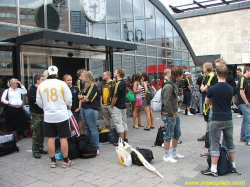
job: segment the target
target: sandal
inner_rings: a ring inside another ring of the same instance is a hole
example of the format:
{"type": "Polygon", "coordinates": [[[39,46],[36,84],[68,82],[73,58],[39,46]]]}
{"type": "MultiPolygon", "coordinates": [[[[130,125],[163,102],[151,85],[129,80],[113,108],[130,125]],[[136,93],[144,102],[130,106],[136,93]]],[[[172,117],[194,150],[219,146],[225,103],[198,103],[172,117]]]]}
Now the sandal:
{"type": "Polygon", "coordinates": [[[125,139],[124,137],[124,142],[127,142],[128,144],[128,139],[125,139]]]}
{"type": "Polygon", "coordinates": [[[139,127],[144,127],[144,125],[138,124],[139,127]]]}
{"type": "Polygon", "coordinates": [[[154,129],[156,127],[150,127],[150,129],[154,129]]]}
{"type": "Polygon", "coordinates": [[[144,128],[144,130],[149,131],[150,131],[150,128],[144,128]]]}
{"type": "Polygon", "coordinates": [[[62,168],[67,168],[74,165],[74,162],[71,160],[67,161],[69,162],[65,162],[62,164],[62,168]]]}
{"type": "Polygon", "coordinates": [[[139,129],[139,127],[137,126],[132,126],[134,127],[132,128],[139,129]]]}
{"type": "Polygon", "coordinates": [[[118,146],[118,143],[113,143],[113,146],[118,146]]]}
{"type": "Polygon", "coordinates": [[[55,162],[51,161],[50,164],[50,168],[56,168],[57,162],[55,162]]]}

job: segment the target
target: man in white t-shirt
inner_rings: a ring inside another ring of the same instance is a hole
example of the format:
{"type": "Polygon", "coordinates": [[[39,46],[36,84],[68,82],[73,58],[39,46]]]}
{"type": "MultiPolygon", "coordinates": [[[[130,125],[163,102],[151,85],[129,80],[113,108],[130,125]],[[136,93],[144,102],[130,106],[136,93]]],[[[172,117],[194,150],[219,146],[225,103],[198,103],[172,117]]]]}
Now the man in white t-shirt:
{"type": "Polygon", "coordinates": [[[71,136],[69,125],[69,115],[67,110],[71,108],[72,102],[72,95],[70,90],[66,83],[58,79],[58,68],[55,66],[50,66],[48,69],[48,73],[49,75],[47,79],[38,86],[37,94],[36,99],[38,106],[44,110],[44,137],[48,137],[48,150],[51,158],[50,167],[55,168],[57,164],[55,157],[55,139],[58,135],[60,139],[62,153],[64,158],[64,162],[62,166],[64,168],[74,165],[74,162],[68,159],[68,143],[67,138],[71,136]]]}

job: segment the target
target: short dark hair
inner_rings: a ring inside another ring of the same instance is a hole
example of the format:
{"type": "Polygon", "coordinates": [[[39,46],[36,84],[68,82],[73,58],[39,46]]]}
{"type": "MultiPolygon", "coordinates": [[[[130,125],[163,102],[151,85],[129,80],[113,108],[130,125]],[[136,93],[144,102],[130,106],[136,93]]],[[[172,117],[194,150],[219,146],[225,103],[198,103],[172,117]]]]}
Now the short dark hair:
{"type": "Polygon", "coordinates": [[[223,78],[227,78],[228,74],[228,68],[225,64],[221,64],[216,67],[216,72],[219,77],[223,78]]]}
{"type": "Polygon", "coordinates": [[[242,72],[242,69],[241,68],[237,68],[237,72],[238,71],[242,72]]]}
{"type": "Polygon", "coordinates": [[[43,77],[43,75],[37,74],[36,74],[33,79],[34,80],[34,84],[36,84],[39,79],[40,81],[41,77],[43,77]]]}
{"type": "Polygon", "coordinates": [[[120,68],[115,69],[117,70],[117,72],[120,76],[122,79],[125,75],[125,70],[120,68]]]}
{"type": "Polygon", "coordinates": [[[183,76],[184,71],[182,67],[178,66],[176,66],[172,68],[171,71],[171,76],[174,80],[175,79],[180,76],[183,76]]]}
{"type": "Polygon", "coordinates": [[[244,73],[245,75],[246,71],[250,71],[250,66],[245,66],[244,69],[243,73],[244,73]]]}

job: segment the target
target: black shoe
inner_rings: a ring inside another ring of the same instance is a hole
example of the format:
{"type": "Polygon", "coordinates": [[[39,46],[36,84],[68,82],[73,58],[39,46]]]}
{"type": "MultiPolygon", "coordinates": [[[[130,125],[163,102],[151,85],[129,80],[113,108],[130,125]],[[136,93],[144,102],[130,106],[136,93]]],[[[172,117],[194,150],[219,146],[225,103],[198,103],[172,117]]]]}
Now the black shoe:
{"type": "Polygon", "coordinates": [[[33,153],[33,157],[36,158],[41,158],[40,154],[38,153],[33,153]]]}
{"type": "Polygon", "coordinates": [[[48,152],[49,151],[41,150],[38,152],[41,154],[47,154],[48,152]]]}
{"type": "Polygon", "coordinates": [[[202,169],[201,174],[206,175],[208,175],[216,177],[218,176],[218,172],[212,172],[209,168],[205,170],[203,170],[202,169]]]}
{"type": "Polygon", "coordinates": [[[201,136],[203,137],[197,139],[197,141],[205,141],[206,137],[206,135],[201,136]]]}

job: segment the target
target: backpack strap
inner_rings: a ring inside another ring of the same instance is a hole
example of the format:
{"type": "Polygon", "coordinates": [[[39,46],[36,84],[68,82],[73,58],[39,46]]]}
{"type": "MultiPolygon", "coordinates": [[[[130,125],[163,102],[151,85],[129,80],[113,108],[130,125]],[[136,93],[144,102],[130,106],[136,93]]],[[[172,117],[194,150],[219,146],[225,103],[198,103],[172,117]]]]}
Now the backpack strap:
{"type": "Polygon", "coordinates": [[[164,84],[171,84],[173,86],[173,90],[174,94],[176,97],[177,99],[178,96],[176,88],[173,82],[169,81],[168,81],[164,84]]]}

